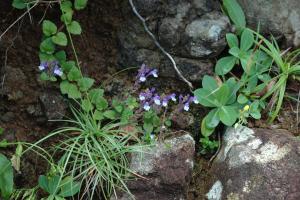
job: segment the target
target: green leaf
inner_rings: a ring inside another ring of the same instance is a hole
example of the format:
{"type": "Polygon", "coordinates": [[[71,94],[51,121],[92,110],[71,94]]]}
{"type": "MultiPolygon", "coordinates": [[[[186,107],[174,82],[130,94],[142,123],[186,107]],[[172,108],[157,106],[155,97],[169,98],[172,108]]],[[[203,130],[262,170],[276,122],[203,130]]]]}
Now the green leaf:
{"type": "Polygon", "coordinates": [[[70,84],[68,90],[68,97],[73,99],[77,99],[81,97],[81,94],[76,85],[72,84],[70,84]]]}
{"type": "Polygon", "coordinates": [[[99,110],[103,110],[107,108],[108,107],[108,103],[106,99],[103,97],[99,97],[97,102],[95,103],[93,104],[95,104],[97,109],[99,110]]]}
{"type": "Polygon", "coordinates": [[[245,51],[249,50],[252,46],[254,42],[254,36],[252,32],[248,29],[244,29],[243,33],[242,31],[241,40],[241,44],[240,49],[244,51],[245,51]]]}
{"type": "Polygon", "coordinates": [[[124,123],[128,123],[129,120],[133,115],[134,114],[132,110],[128,108],[125,108],[122,113],[121,116],[121,122],[124,123]]]}
{"type": "Polygon", "coordinates": [[[40,61],[52,61],[56,60],[54,56],[51,54],[50,55],[40,51],[39,53],[39,57],[40,61]]]}
{"type": "Polygon", "coordinates": [[[80,89],[80,90],[84,92],[89,90],[92,86],[94,83],[94,79],[85,77],[78,80],[78,85],[80,89]]]}
{"type": "Polygon", "coordinates": [[[92,89],[89,91],[88,96],[92,103],[96,104],[101,98],[103,98],[104,91],[103,89],[95,88],[97,89],[92,89]]]}
{"type": "Polygon", "coordinates": [[[220,119],[224,125],[225,124],[227,126],[231,126],[236,122],[238,115],[238,111],[236,107],[234,106],[223,106],[220,108],[219,115],[220,119]]]}
{"type": "Polygon", "coordinates": [[[12,6],[15,8],[19,9],[23,9],[27,7],[26,2],[25,4],[24,0],[13,0],[12,6]]]}
{"type": "Polygon", "coordinates": [[[246,104],[248,102],[248,98],[242,94],[239,94],[238,99],[237,97],[237,102],[240,104],[246,104]]]}
{"type": "Polygon", "coordinates": [[[82,76],[80,70],[76,67],[72,67],[72,68],[69,72],[67,76],[68,78],[68,80],[72,81],[76,81],[80,79],[82,76]]]}
{"type": "Polygon", "coordinates": [[[61,63],[66,61],[66,55],[65,51],[62,50],[57,52],[53,55],[55,56],[56,60],[58,60],[60,63],[61,65],[61,63]]]}
{"type": "Polygon", "coordinates": [[[52,42],[51,38],[49,38],[45,39],[45,40],[41,42],[40,46],[40,50],[44,53],[49,54],[53,54],[55,50],[55,44],[52,42]]]}
{"type": "Polygon", "coordinates": [[[70,24],[72,21],[73,14],[73,10],[69,10],[71,11],[68,11],[61,15],[61,18],[60,18],[62,22],[64,22],[66,24],[70,24]]]}
{"type": "Polygon", "coordinates": [[[72,21],[71,23],[67,25],[67,30],[72,34],[76,35],[80,35],[82,31],[80,24],[76,21],[72,21]]]}
{"type": "Polygon", "coordinates": [[[242,28],[246,27],[246,21],[244,13],[241,7],[236,0],[223,0],[223,5],[227,12],[230,18],[237,27],[238,29],[242,29],[242,28]]]}
{"type": "Polygon", "coordinates": [[[152,124],[153,123],[144,123],[143,126],[144,131],[145,129],[146,134],[151,134],[152,133],[154,128],[152,124]]]}
{"type": "Polygon", "coordinates": [[[238,47],[239,43],[238,38],[235,34],[229,33],[227,34],[226,35],[226,39],[228,44],[230,48],[237,47],[238,47]]]}
{"type": "Polygon", "coordinates": [[[172,123],[170,119],[169,119],[167,120],[166,120],[164,124],[168,127],[171,127],[172,123]]]}
{"type": "Polygon", "coordinates": [[[96,120],[103,120],[104,119],[103,112],[102,112],[98,110],[96,110],[93,115],[93,118],[96,120]]]}
{"type": "Polygon", "coordinates": [[[4,132],[4,130],[1,126],[0,128],[0,134],[1,136],[4,132]]]}
{"type": "Polygon", "coordinates": [[[64,72],[69,72],[72,68],[76,68],[76,63],[73,61],[66,61],[68,62],[63,62],[62,61],[61,66],[64,72]]]}
{"type": "Polygon", "coordinates": [[[219,87],[217,83],[216,79],[211,76],[205,75],[203,78],[202,83],[202,87],[209,91],[213,91],[217,89],[219,87]]]}
{"type": "Polygon", "coordinates": [[[216,127],[219,124],[220,120],[219,116],[218,115],[219,109],[216,108],[212,110],[206,115],[205,123],[207,124],[205,124],[208,129],[212,129],[216,127]]]}
{"type": "Polygon", "coordinates": [[[52,41],[56,44],[62,46],[66,46],[68,42],[66,34],[63,32],[58,32],[56,35],[52,36],[52,41]]]}
{"type": "Polygon", "coordinates": [[[46,81],[50,80],[50,78],[46,72],[42,72],[40,76],[40,79],[44,81],[46,81]]]}
{"type": "Polygon", "coordinates": [[[87,4],[88,0],[75,0],[74,6],[76,10],[80,10],[85,8],[87,4]]]}
{"type": "Polygon", "coordinates": [[[0,154],[0,191],[1,197],[3,197],[5,199],[9,199],[9,196],[12,194],[13,190],[13,169],[11,164],[9,160],[2,154],[0,154]]]}
{"type": "Polygon", "coordinates": [[[62,1],[60,5],[60,7],[62,11],[68,13],[66,12],[70,12],[73,11],[72,6],[72,5],[71,1],[67,0],[63,1],[62,1]]]}
{"type": "Polygon", "coordinates": [[[232,56],[226,56],[228,57],[224,57],[218,60],[216,64],[215,70],[216,74],[220,75],[224,75],[230,72],[234,66],[237,60],[238,59],[232,56]]]}
{"type": "Polygon", "coordinates": [[[93,108],[93,106],[91,102],[89,101],[91,100],[85,99],[83,101],[82,99],[81,105],[82,109],[87,112],[91,111],[93,108]]]}
{"type": "Polygon", "coordinates": [[[234,47],[229,50],[229,54],[230,54],[237,58],[241,58],[240,57],[241,50],[237,47],[234,47]]]}
{"type": "Polygon", "coordinates": [[[60,90],[62,94],[67,94],[69,90],[70,84],[68,81],[62,81],[60,84],[60,90]]]}
{"type": "Polygon", "coordinates": [[[207,124],[206,119],[208,118],[204,117],[201,123],[201,134],[206,137],[210,136],[213,132],[214,132],[215,128],[210,128],[205,125],[207,124]]]}
{"type": "Polygon", "coordinates": [[[116,119],[116,112],[112,110],[108,110],[103,113],[104,117],[105,117],[112,120],[116,119]]]}
{"type": "Polygon", "coordinates": [[[80,182],[74,181],[72,177],[69,176],[63,179],[61,185],[60,184],[61,193],[60,191],[59,196],[64,197],[69,197],[73,196],[77,193],[79,192],[81,186],[80,182]]]}
{"type": "Polygon", "coordinates": [[[54,23],[49,20],[44,20],[42,26],[43,33],[47,36],[49,36],[54,35],[57,31],[57,27],[54,23]]]}
{"type": "Polygon", "coordinates": [[[4,139],[0,141],[0,148],[6,148],[8,145],[8,143],[6,139],[4,139]]]}

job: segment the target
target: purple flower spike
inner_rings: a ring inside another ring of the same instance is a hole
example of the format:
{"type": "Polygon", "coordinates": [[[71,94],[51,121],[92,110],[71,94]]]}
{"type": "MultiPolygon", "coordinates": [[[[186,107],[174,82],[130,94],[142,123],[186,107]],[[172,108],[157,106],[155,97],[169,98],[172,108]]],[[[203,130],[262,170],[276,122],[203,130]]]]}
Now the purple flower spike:
{"type": "Polygon", "coordinates": [[[136,77],[136,84],[143,82],[145,82],[150,75],[152,75],[154,77],[158,77],[158,70],[156,69],[152,69],[147,66],[144,64],[142,64],[142,65],[138,71],[138,73],[136,77]]]}
{"type": "Polygon", "coordinates": [[[54,74],[60,76],[64,75],[63,74],[63,72],[61,68],[60,68],[56,65],[54,70],[54,74]]]}
{"type": "Polygon", "coordinates": [[[40,71],[44,71],[47,67],[48,66],[47,62],[43,62],[45,61],[41,62],[39,66],[38,67],[40,71]]]}
{"type": "Polygon", "coordinates": [[[171,100],[175,102],[176,102],[176,94],[174,93],[173,92],[170,96],[171,100]]]}
{"type": "Polygon", "coordinates": [[[143,106],[143,109],[147,111],[149,111],[151,107],[150,106],[148,102],[145,102],[143,106]]]}
{"type": "Polygon", "coordinates": [[[160,96],[156,95],[155,95],[153,99],[154,103],[157,105],[161,105],[161,103],[160,96]]]}

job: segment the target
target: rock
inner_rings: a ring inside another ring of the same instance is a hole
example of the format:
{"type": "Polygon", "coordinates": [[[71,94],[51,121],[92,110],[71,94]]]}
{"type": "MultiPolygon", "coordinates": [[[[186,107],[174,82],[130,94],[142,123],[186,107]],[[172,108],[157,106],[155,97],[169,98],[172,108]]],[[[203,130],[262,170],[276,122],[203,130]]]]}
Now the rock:
{"type": "MultiPolygon", "coordinates": [[[[225,34],[231,30],[230,21],[221,11],[219,2],[215,0],[192,0],[188,1],[182,0],[157,0],[153,1],[135,0],[134,2],[138,11],[144,17],[149,28],[164,49],[173,56],[184,75],[189,81],[199,81],[207,72],[211,73],[213,69],[208,69],[213,67],[211,63],[207,58],[216,58],[226,46],[225,38],[225,34]]],[[[123,15],[126,20],[118,31],[119,49],[119,55],[118,62],[122,67],[137,66],[145,63],[151,66],[159,67],[166,77],[178,78],[168,59],[155,45],[154,41],[148,35],[141,24],[142,24],[132,12],[132,11],[127,1],[122,4],[123,11],[123,15]]]]}
{"type": "Polygon", "coordinates": [[[41,94],[39,97],[44,114],[47,118],[49,120],[55,120],[62,119],[63,117],[66,113],[67,105],[60,93],[52,91],[48,91],[41,94]]]}
{"type": "Polygon", "coordinates": [[[284,35],[287,39],[289,43],[295,46],[300,46],[300,11],[299,0],[287,0],[283,1],[279,0],[238,0],[242,7],[246,15],[247,22],[255,31],[259,25],[262,32],[272,33],[274,35],[284,35]]]}
{"type": "Polygon", "coordinates": [[[176,111],[172,112],[170,116],[173,124],[173,126],[174,124],[176,128],[177,127],[182,130],[186,130],[189,127],[194,123],[194,118],[193,114],[192,114],[188,112],[179,111],[175,110],[176,111]]]}
{"type": "Polygon", "coordinates": [[[300,141],[284,130],[251,129],[241,126],[236,129],[231,128],[227,129],[223,139],[223,144],[220,152],[214,162],[212,168],[212,173],[215,177],[215,182],[211,189],[207,194],[209,200],[229,199],[230,200],[263,200],[268,199],[281,200],[296,200],[300,199],[300,141]]]}
{"type": "MultiPolygon", "coordinates": [[[[134,196],[136,200],[174,200],[185,199],[187,188],[191,179],[193,164],[193,159],[195,142],[191,136],[187,134],[181,136],[165,140],[164,143],[157,144],[152,148],[144,152],[149,152],[143,155],[137,154],[132,155],[131,164],[130,166],[133,171],[146,178],[147,179],[138,178],[127,182],[128,188],[134,196]]],[[[125,194],[121,194],[118,198],[118,200],[129,200],[130,198],[125,194]]],[[[110,199],[114,200],[115,198],[110,199]]]]}

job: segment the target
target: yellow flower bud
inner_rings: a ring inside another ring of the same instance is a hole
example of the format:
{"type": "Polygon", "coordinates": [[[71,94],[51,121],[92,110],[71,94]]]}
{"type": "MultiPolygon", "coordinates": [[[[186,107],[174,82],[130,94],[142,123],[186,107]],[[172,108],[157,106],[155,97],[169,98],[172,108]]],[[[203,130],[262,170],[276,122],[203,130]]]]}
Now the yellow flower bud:
{"type": "Polygon", "coordinates": [[[249,104],[248,106],[247,104],[243,109],[244,111],[248,111],[250,108],[249,104]]]}

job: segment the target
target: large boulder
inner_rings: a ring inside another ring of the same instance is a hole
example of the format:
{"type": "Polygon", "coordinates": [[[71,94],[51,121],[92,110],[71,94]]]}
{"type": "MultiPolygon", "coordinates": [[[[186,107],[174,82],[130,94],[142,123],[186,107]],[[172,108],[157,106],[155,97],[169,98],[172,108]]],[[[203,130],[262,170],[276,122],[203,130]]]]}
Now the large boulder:
{"type": "Polygon", "coordinates": [[[300,141],[286,131],[282,130],[256,129],[251,129],[241,126],[236,129],[230,127],[225,133],[221,150],[214,162],[212,168],[212,173],[215,177],[215,181],[207,195],[209,200],[219,200],[223,199],[232,200],[263,200],[267,199],[278,200],[300,200],[300,141]]]}
{"type": "Polygon", "coordinates": [[[264,32],[268,32],[277,35],[284,35],[290,44],[292,44],[295,46],[300,46],[300,11],[299,0],[246,0],[238,0],[242,7],[246,15],[247,19],[247,23],[255,29],[255,31],[260,23],[260,30],[264,32]]]}
{"type": "MultiPolygon", "coordinates": [[[[164,49],[172,55],[177,62],[178,67],[187,79],[193,81],[198,81],[206,74],[211,74],[213,71],[213,62],[226,46],[225,34],[231,30],[231,26],[228,17],[223,14],[218,0],[157,0],[153,1],[137,0],[133,0],[134,3],[139,13],[147,20],[147,24],[149,28],[164,49]]],[[[146,63],[157,68],[162,72],[168,71],[168,73],[162,73],[163,76],[172,77],[177,77],[176,73],[169,73],[174,71],[170,62],[160,51],[155,45],[153,41],[145,31],[140,20],[134,15],[128,2],[124,0],[122,6],[123,10],[124,22],[118,31],[118,36],[120,51],[119,64],[124,67],[135,66],[146,63]]]]}
{"type": "MultiPolygon", "coordinates": [[[[188,133],[171,139],[167,139],[162,143],[158,143],[150,149],[145,149],[146,154],[138,154],[132,155],[131,164],[131,169],[135,173],[145,178],[137,178],[126,183],[129,189],[134,196],[136,200],[176,200],[185,199],[186,197],[188,186],[191,178],[193,167],[193,159],[195,148],[195,143],[192,137],[188,133]]],[[[131,198],[126,194],[120,194],[117,199],[120,200],[130,200],[131,198]]],[[[113,200],[116,200],[114,196],[113,200]]]]}

